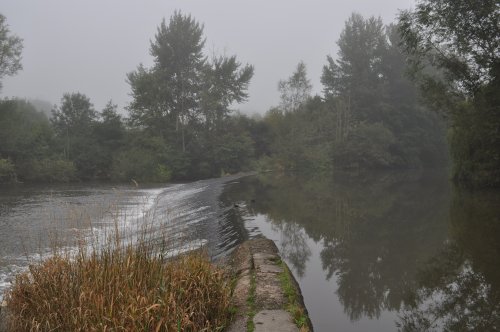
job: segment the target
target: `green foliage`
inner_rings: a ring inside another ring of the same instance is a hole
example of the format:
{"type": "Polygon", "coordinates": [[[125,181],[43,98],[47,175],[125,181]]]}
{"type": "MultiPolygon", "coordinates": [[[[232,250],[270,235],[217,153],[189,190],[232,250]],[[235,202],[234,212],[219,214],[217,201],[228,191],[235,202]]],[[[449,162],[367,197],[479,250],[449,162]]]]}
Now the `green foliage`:
{"type": "MultiPolygon", "coordinates": [[[[51,121],[58,135],[69,137],[86,134],[97,119],[97,113],[94,109],[92,104],[89,98],[83,94],[78,92],[76,93],[65,93],[61,100],[61,106],[55,108],[52,112],[52,116],[51,121]]],[[[71,155],[71,151],[67,151],[68,155],[71,155]]]]}
{"type": "Polygon", "coordinates": [[[468,184],[473,186],[492,187],[500,185],[500,134],[498,130],[500,126],[500,99],[498,96],[498,89],[491,86],[477,94],[473,104],[465,102],[460,105],[460,110],[452,115],[453,126],[450,131],[450,140],[451,154],[454,160],[453,171],[453,176],[458,182],[468,184]]]}
{"type": "MultiPolygon", "coordinates": [[[[324,88],[325,98],[310,98],[289,109],[283,109],[283,105],[290,104],[288,96],[282,93],[281,107],[269,110],[264,120],[270,130],[270,154],[274,160],[273,164],[279,169],[308,170],[323,170],[335,168],[408,168],[431,167],[442,165],[446,162],[447,152],[444,121],[420,104],[416,85],[405,77],[406,64],[404,55],[399,47],[400,39],[397,29],[393,26],[384,27],[380,18],[366,18],[354,13],[348,20],[338,41],[339,51],[336,61],[329,55],[321,78],[324,88]]],[[[280,82],[280,88],[299,75],[306,79],[305,69],[299,67],[289,80],[280,82]]]]}
{"type": "Polygon", "coordinates": [[[302,307],[298,301],[299,294],[298,293],[295,285],[292,279],[293,277],[286,264],[282,261],[278,262],[278,264],[283,270],[279,275],[282,290],[287,300],[286,310],[291,313],[295,323],[302,331],[309,331],[309,318],[303,307],[302,307]]]}
{"type": "Polygon", "coordinates": [[[62,154],[66,160],[71,161],[75,165],[78,178],[86,180],[93,179],[110,179],[114,153],[118,153],[124,142],[126,131],[120,115],[117,112],[117,106],[110,101],[101,112],[97,112],[94,108],[88,97],[80,93],[64,94],[60,107],[55,108],[51,119],[56,135],[56,139],[58,153],[62,154]]]}
{"type": "Polygon", "coordinates": [[[48,121],[44,114],[35,110],[32,105],[25,101],[16,99],[5,99],[0,102],[0,157],[4,157],[11,158],[14,163],[43,155],[47,152],[52,136],[52,131],[48,121]]]}
{"type": "Polygon", "coordinates": [[[335,117],[335,123],[333,128],[336,132],[333,147],[334,166],[346,167],[407,168],[437,166],[446,163],[447,150],[444,135],[445,129],[443,120],[427,111],[419,102],[416,85],[405,77],[406,65],[404,56],[399,46],[400,36],[394,25],[384,27],[380,18],[372,18],[364,19],[360,14],[353,14],[347,22],[338,42],[339,50],[337,61],[328,56],[328,64],[324,67],[322,78],[325,94],[335,117]]]}
{"type": "Polygon", "coordinates": [[[291,112],[295,111],[311,97],[311,92],[312,86],[307,76],[306,65],[302,61],[297,64],[296,71],[286,80],[281,80],[278,84],[278,89],[280,93],[281,102],[280,103],[280,109],[285,112],[291,112]]]}
{"type": "Polygon", "coordinates": [[[321,80],[323,84],[326,97],[334,96],[349,96],[355,105],[359,103],[361,107],[365,108],[370,98],[376,97],[378,92],[378,84],[381,80],[382,63],[381,59],[386,45],[386,38],[384,34],[384,27],[381,18],[370,17],[369,19],[364,19],[360,14],[354,13],[348,19],[337,43],[339,48],[337,61],[330,56],[327,57],[328,65],[324,66],[321,80]]]}
{"type": "Polygon", "coordinates": [[[335,166],[343,168],[385,168],[394,164],[393,157],[390,152],[390,148],[394,144],[396,140],[392,132],[381,123],[377,123],[371,124],[362,122],[349,134],[349,139],[338,143],[334,148],[333,161],[335,166]]]}
{"type": "Polygon", "coordinates": [[[250,285],[248,293],[247,302],[248,309],[247,314],[247,332],[253,332],[255,329],[255,324],[253,321],[254,316],[255,318],[257,308],[256,307],[255,301],[256,295],[256,280],[255,271],[252,271],[250,277],[250,285]]]}
{"type": "Polygon", "coordinates": [[[166,164],[169,148],[164,142],[162,138],[153,136],[149,137],[136,134],[138,136],[131,138],[127,147],[115,155],[113,162],[113,167],[111,171],[111,176],[113,180],[120,181],[129,181],[132,179],[142,182],[166,182],[171,179],[172,172],[166,164]]]}
{"type": "Polygon", "coordinates": [[[203,33],[203,27],[190,16],[176,11],[167,25],[164,19],[158,28],[155,38],[151,43],[150,53],[154,58],[155,66],[149,70],[139,65],[138,71],[128,74],[128,80],[132,90],[133,100],[129,107],[130,116],[133,123],[153,131],[155,135],[159,135],[176,141],[185,152],[185,143],[186,127],[195,119],[202,88],[202,74],[206,61],[202,51],[204,46],[203,33]]]}
{"type": "Polygon", "coordinates": [[[492,0],[478,2],[442,0],[436,1],[420,0],[414,10],[401,13],[399,27],[413,77],[420,87],[428,103],[438,110],[448,115],[451,121],[450,135],[451,151],[454,164],[453,176],[458,182],[478,186],[500,186],[500,142],[498,132],[500,121],[500,110],[498,93],[500,86],[500,34],[498,1],[492,0]]]}
{"type": "MultiPolygon", "coordinates": [[[[75,164],[70,160],[59,158],[59,145],[49,121],[43,113],[38,111],[28,102],[16,99],[6,100],[0,101],[0,157],[8,157],[13,168],[9,171],[11,179],[33,182],[69,182],[77,179],[75,164]]],[[[78,131],[79,127],[73,130],[78,131]]]]}
{"type": "Polygon", "coordinates": [[[220,56],[213,58],[211,63],[205,68],[203,82],[204,87],[202,97],[200,102],[201,106],[201,112],[205,119],[205,126],[207,130],[223,130],[224,122],[232,111],[228,108],[234,103],[239,103],[245,101],[248,97],[247,91],[250,80],[253,75],[253,67],[249,65],[240,68],[242,64],[237,61],[235,56],[227,57],[220,56]]]}
{"type": "MultiPolygon", "coordinates": [[[[235,56],[214,56],[210,62],[204,54],[203,27],[189,15],[175,12],[168,23],[163,20],[151,45],[151,53],[156,64],[148,70],[142,66],[127,76],[131,86],[133,100],[128,108],[132,127],[138,130],[139,135],[160,139],[169,150],[161,155],[154,155],[142,160],[148,165],[147,169],[156,168],[157,164],[167,167],[172,177],[178,179],[187,179],[217,176],[224,172],[232,173],[241,170],[253,155],[253,144],[246,130],[238,133],[236,120],[230,119],[231,105],[246,100],[249,82],[253,74],[253,66],[239,64],[235,56]]],[[[122,170],[126,159],[122,153],[120,165],[116,167],[121,175],[135,173],[122,170]]],[[[134,160],[142,153],[131,149],[128,156],[134,160]]]]}
{"type": "Polygon", "coordinates": [[[0,182],[3,182],[11,180],[15,174],[15,170],[14,165],[9,159],[0,159],[0,182]]]}
{"type": "Polygon", "coordinates": [[[93,128],[97,120],[97,114],[89,98],[83,94],[79,93],[66,93],[61,100],[61,106],[55,108],[52,112],[51,122],[54,128],[59,146],[62,151],[65,158],[74,163],[79,177],[85,179],[90,179],[95,178],[98,168],[99,161],[103,155],[100,150],[96,141],[96,137],[92,135],[93,128]]]}
{"type": "Polygon", "coordinates": [[[15,75],[18,71],[22,69],[21,58],[21,54],[23,46],[22,43],[22,39],[16,36],[11,34],[7,24],[6,23],[6,18],[0,13],[0,91],[2,87],[2,81],[3,77],[15,75]]]}
{"type": "Polygon", "coordinates": [[[73,162],[60,159],[50,159],[46,158],[41,160],[31,160],[27,165],[23,165],[30,171],[25,171],[25,180],[33,182],[70,182],[76,180],[76,169],[73,162]]]}
{"type": "Polygon", "coordinates": [[[328,108],[326,103],[323,103],[319,97],[315,97],[310,99],[298,109],[296,111],[284,113],[279,109],[271,109],[266,115],[263,121],[268,125],[271,138],[269,150],[274,160],[273,164],[279,169],[285,170],[288,169],[326,169],[331,167],[330,152],[333,142],[333,113],[328,108]]]}
{"type": "Polygon", "coordinates": [[[435,81],[435,87],[442,86],[444,95],[439,98],[451,97],[449,93],[465,94],[471,97],[486,84],[498,77],[500,64],[498,57],[500,49],[500,11],[497,0],[486,0],[478,2],[463,0],[419,0],[414,11],[403,11],[400,17],[400,29],[404,42],[405,51],[410,57],[410,64],[414,75],[420,78],[422,83],[427,84],[435,81]],[[430,65],[440,71],[422,71],[425,67],[430,65]],[[445,88],[452,89],[446,92],[445,88]],[[440,76],[435,74],[444,73],[440,76]]]}
{"type": "Polygon", "coordinates": [[[103,179],[110,179],[113,166],[113,157],[124,146],[127,132],[121,117],[117,111],[117,105],[114,105],[110,100],[100,114],[100,121],[94,123],[92,132],[95,139],[94,145],[97,149],[95,157],[97,167],[96,176],[103,179]]]}

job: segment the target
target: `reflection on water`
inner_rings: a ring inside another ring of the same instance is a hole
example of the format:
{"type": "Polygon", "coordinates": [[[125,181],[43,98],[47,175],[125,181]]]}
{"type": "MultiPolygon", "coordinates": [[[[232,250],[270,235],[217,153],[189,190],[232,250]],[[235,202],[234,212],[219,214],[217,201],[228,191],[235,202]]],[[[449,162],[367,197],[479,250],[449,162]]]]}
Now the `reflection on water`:
{"type": "Polygon", "coordinates": [[[450,209],[450,233],[451,241],[445,244],[440,251],[419,270],[418,284],[412,305],[407,307],[401,317],[400,327],[404,331],[496,331],[500,329],[500,194],[496,192],[477,192],[455,191],[450,209]]]}
{"type": "Polygon", "coordinates": [[[246,178],[225,190],[222,200],[237,202],[238,209],[251,235],[261,233],[276,241],[284,258],[291,267],[300,285],[314,326],[317,331],[407,331],[448,330],[452,331],[473,330],[483,331],[499,329],[500,309],[500,193],[473,193],[452,189],[444,173],[405,173],[326,176],[272,175],[246,178]]]}

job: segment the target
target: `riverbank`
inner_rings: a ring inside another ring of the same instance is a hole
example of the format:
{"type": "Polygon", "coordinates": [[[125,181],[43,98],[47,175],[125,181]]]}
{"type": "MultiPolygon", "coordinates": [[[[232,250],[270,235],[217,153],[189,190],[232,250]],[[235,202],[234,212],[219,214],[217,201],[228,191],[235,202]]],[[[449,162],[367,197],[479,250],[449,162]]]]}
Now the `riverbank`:
{"type": "Polygon", "coordinates": [[[279,255],[278,249],[272,240],[261,237],[246,241],[238,246],[232,254],[228,264],[233,271],[234,283],[232,302],[236,312],[228,331],[232,332],[253,331],[275,331],[279,332],[306,331],[312,331],[312,326],[302,299],[300,288],[288,268],[279,255]]]}
{"type": "MultiPolygon", "coordinates": [[[[305,308],[299,287],[289,270],[286,264],[282,261],[277,248],[273,241],[263,238],[256,238],[245,242],[239,245],[226,261],[221,264],[229,271],[233,281],[233,287],[231,299],[231,310],[234,314],[233,318],[226,331],[234,332],[255,331],[280,331],[285,332],[312,331],[312,327],[305,308]]],[[[0,314],[0,332],[6,332],[6,312],[5,303],[2,303],[0,314]]]]}

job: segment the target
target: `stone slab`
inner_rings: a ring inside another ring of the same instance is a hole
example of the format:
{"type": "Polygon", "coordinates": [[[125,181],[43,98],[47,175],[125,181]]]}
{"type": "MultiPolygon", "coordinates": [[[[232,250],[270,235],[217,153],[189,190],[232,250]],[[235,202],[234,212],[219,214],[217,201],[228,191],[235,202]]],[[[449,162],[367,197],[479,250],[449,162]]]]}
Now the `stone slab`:
{"type": "Polygon", "coordinates": [[[298,332],[299,330],[295,324],[292,321],[290,314],[284,310],[263,310],[258,312],[253,319],[255,326],[255,332],[298,332]]]}
{"type": "Polygon", "coordinates": [[[266,273],[279,274],[283,272],[283,270],[281,266],[268,264],[263,264],[258,267],[259,272],[266,273]]]}

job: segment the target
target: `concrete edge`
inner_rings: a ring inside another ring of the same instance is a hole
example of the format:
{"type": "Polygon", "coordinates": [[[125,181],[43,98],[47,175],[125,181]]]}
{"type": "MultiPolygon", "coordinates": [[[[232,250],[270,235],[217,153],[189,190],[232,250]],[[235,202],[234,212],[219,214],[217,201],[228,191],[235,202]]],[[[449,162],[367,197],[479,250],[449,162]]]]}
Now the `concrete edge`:
{"type": "Polygon", "coordinates": [[[278,263],[282,260],[277,247],[273,241],[263,237],[260,237],[243,242],[233,251],[226,263],[235,281],[235,286],[232,301],[232,305],[236,308],[237,312],[227,331],[234,332],[247,331],[248,311],[247,299],[250,291],[250,277],[254,274],[256,279],[255,302],[255,315],[253,319],[255,327],[255,332],[264,331],[275,331],[277,325],[282,327],[278,330],[284,332],[299,331],[298,327],[293,322],[293,317],[285,308],[288,301],[281,286],[279,275],[283,272],[287,273],[297,295],[295,303],[303,310],[307,318],[306,326],[301,327],[301,331],[314,331],[308,315],[299,284],[284,261],[284,270],[278,263]],[[278,319],[279,324],[275,325],[278,319]]]}

